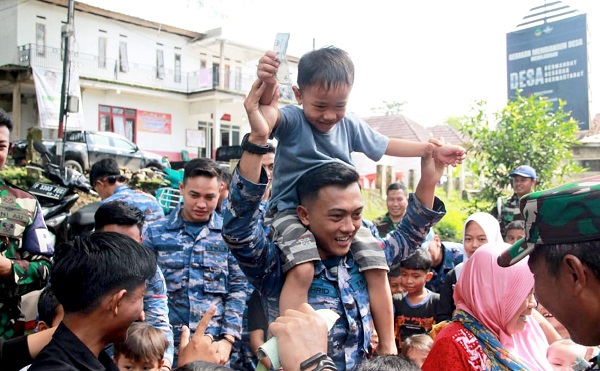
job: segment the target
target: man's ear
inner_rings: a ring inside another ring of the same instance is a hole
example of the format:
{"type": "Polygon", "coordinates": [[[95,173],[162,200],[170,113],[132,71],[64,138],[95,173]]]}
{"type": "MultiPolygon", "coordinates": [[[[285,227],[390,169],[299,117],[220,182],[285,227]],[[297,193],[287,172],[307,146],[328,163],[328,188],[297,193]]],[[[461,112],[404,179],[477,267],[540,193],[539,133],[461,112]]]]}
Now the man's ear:
{"type": "Polygon", "coordinates": [[[303,225],[306,227],[310,226],[309,225],[309,220],[308,213],[306,207],[302,205],[298,205],[297,208],[297,213],[298,217],[303,225]]]}
{"type": "Polygon", "coordinates": [[[40,332],[48,329],[50,326],[43,321],[40,320],[38,323],[37,328],[37,332],[40,332]]]}
{"type": "Polygon", "coordinates": [[[300,105],[302,105],[302,95],[298,87],[294,86],[292,87],[297,103],[300,105]]]}
{"type": "Polygon", "coordinates": [[[123,297],[127,294],[127,290],[123,289],[122,289],[109,296],[108,296],[106,305],[108,310],[115,316],[117,316],[120,303],[123,297]]]}
{"type": "Polygon", "coordinates": [[[563,257],[561,264],[560,271],[561,279],[567,279],[570,287],[572,291],[575,295],[580,295],[587,288],[588,282],[588,278],[586,273],[590,273],[583,264],[578,257],[568,254],[563,257]]]}
{"type": "Polygon", "coordinates": [[[184,192],[184,184],[183,182],[179,182],[179,190],[182,195],[184,192]]]}

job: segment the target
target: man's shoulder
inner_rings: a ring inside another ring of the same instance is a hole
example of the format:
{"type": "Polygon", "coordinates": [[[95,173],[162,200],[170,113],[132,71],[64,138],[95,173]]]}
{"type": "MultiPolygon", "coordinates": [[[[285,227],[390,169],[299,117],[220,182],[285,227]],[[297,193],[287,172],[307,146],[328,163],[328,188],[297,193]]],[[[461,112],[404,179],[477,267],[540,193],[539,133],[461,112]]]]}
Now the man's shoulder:
{"type": "Polygon", "coordinates": [[[388,224],[390,221],[388,214],[387,213],[383,215],[376,218],[372,220],[372,223],[378,226],[382,224],[388,224]]]}

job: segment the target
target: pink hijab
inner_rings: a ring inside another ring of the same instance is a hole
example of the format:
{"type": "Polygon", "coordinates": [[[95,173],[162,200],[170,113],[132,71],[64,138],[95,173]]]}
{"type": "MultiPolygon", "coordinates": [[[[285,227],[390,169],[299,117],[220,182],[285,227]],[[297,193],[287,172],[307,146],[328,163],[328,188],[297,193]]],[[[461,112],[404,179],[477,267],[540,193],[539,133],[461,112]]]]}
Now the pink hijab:
{"type": "Polygon", "coordinates": [[[548,344],[541,328],[531,315],[524,330],[516,334],[511,335],[506,332],[506,325],[516,314],[534,286],[534,278],[527,265],[527,258],[508,268],[502,268],[497,263],[497,258],[509,245],[502,242],[491,242],[479,248],[467,261],[455,287],[454,296],[456,308],[468,312],[484,326],[495,334],[504,348],[510,351],[514,350],[519,359],[531,370],[550,370],[551,366],[546,359],[548,344]]]}

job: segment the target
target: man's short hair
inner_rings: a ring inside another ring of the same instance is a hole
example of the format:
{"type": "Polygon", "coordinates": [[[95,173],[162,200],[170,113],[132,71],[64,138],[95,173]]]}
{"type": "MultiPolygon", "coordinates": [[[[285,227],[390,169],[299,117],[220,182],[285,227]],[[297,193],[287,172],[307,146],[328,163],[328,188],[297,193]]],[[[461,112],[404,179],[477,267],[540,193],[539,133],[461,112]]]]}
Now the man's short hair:
{"type": "Polygon", "coordinates": [[[581,262],[592,270],[596,279],[600,280],[600,240],[593,240],[591,241],[583,241],[571,243],[557,244],[544,244],[536,245],[536,248],[531,252],[528,264],[532,266],[537,259],[543,258],[548,266],[548,272],[554,277],[558,277],[561,264],[565,255],[569,254],[577,257],[581,262]]]}
{"type": "Polygon", "coordinates": [[[336,87],[344,85],[352,86],[354,81],[354,65],[348,54],[344,51],[338,48],[332,46],[328,46],[308,52],[301,57],[298,66],[298,74],[297,83],[300,90],[310,86],[314,86],[328,90],[332,87],[336,87]]]}
{"type": "Polygon", "coordinates": [[[145,218],[143,212],[135,206],[123,201],[117,200],[104,203],[98,208],[94,216],[96,230],[101,230],[108,225],[116,224],[115,225],[131,226],[135,225],[139,228],[141,233],[143,227],[145,218]]]}
{"type": "Polygon", "coordinates": [[[89,176],[90,178],[90,182],[93,186],[99,178],[100,179],[107,176],[117,176],[122,175],[118,164],[115,159],[111,158],[106,158],[101,160],[100,160],[93,164],[90,170],[89,176]]]}
{"type": "Polygon", "coordinates": [[[6,126],[10,133],[11,132],[13,128],[13,124],[11,119],[7,112],[2,109],[0,109],[0,126],[6,126]]]}
{"type": "Polygon", "coordinates": [[[187,179],[199,176],[210,178],[217,178],[221,181],[220,175],[220,171],[216,162],[210,159],[206,158],[195,158],[186,163],[184,169],[183,182],[186,183],[187,179]]]}
{"type": "Polygon", "coordinates": [[[186,364],[175,369],[174,371],[231,371],[232,369],[227,367],[216,364],[203,361],[195,361],[186,364]]]}
{"type": "Polygon", "coordinates": [[[232,178],[232,175],[229,169],[219,166],[217,168],[219,171],[219,180],[229,186],[230,183],[232,178]]]}
{"type": "Polygon", "coordinates": [[[430,335],[426,334],[415,334],[406,338],[402,343],[401,354],[407,357],[409,352],[413,349],[420,350],[429,353],[433,345],[433,340],[430,335]]]}
{"type": "Polygon", "coordinates": [[[357,172],[346,164],[335,162],[320,166],[307,172],[300,177],[297,183],[297,190],[299,199],[301,204],[305,204],[310,203],[316,200],[319,192],[322,188],[330,186],[336,186],[342,188],[346,188],[354,183],[358,184],[359,176],[357,172]]]}
{"type": "Polygon", "coordinates": [[[377,356],[365,361],[359,366],[358,371],[419,371],[420,369],[414,362],[408,359],[401,355],[385,355],[381,356],[377,356]]]}
{"type": "Polygon", "coordinates": [[[395,190],[399,190],[403,191],[404,195],[408,196],[408,192],[406,187],[404,184],[397,182],[393,182],[395,183],[392,183],[388,186],[386,191],[386,195],[389,194],[390,191],[395,190]]]}
{"type": "Polygon", "coordinates": [[[429,272],[432,266],[432,259],[430,253],[426,250],[421,249],[417,249],[405,259],[401,261],[400,267],[403,268],[415,270],[422,270],[426,272],[429,272]]]}
{"type": "Polygon", "coordinates": [[[114,344],[114,350],[115,360],[119,359],[120,356],[136,362],[150,362],[157,363],[163,360],[165,352],[169,345],[169,342],[166,337],[164,332],[147,322],[134,322],[128,328],[126,341],[114,344]]]}
{"type": "Polygon", "coordinates": [[[124,234],[110,232],[95,232],[91,234],[60,245],[56,249],[54,257],[55,262],[52,268],[50,279],[57,298],[63,306],[65,313],[79,312],[84,313],[90,313],[97,307],[101,299],[117,290],[123,289],[131,291],[142,285],[155,274],[157,266],[155,255],[148,249],[124,234]]]}
{"type": "Polygon", "coordinates": [[[56,297],[51,285],[49,283],[41,292],[38,301],[37,307],[38,311],[39,321],[42,321],[51,327],[55,318],[57,314],[57,308],[61,305],[56,297]]]}

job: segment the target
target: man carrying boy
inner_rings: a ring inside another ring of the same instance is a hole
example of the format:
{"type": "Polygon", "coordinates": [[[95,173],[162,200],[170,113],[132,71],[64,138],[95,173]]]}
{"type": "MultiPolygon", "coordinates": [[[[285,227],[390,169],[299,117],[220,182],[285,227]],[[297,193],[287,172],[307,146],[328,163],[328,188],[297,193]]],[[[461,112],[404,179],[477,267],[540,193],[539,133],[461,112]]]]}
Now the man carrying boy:
{"type": "MultiPolygon", "coordinates": [[[[386,137],[370,128],[366,122],[346,114],[346,107],[354,80],[354,66],[347,53],[335,47],[327,47],[306,53],[300,60],[298,67],[298,86],[293,88],[297,101],[303,108],[290,105],[280,109],[270,104],[277,89],[276,73],[278,69],[278,62],[273,52],[268,52],[259,60],[258,77],[266,86],[260,100],[261,105],[258,111],[266,121],[268,133],[278,140],[269,213],[274,219],[272,225],[275,238],[284,258],[285,284],[281,293],[280,309],[296,308],[305,301],[315,272],[313,262],[320,260],[314,236],[297,218],[295,209],[299,204],[296,189],[296,181],[306,172],[328,163],[343,163],[347,166],[352,166],[351,153],[355,151],[363,153],[376,162],[384,155],[403,157],[432,157],[445,164],[455,164],[461,162],[464,156],[464,148],[447,145],[441,146],[386,137]]],[[[352,248],[357,263],[367,282],[375,324],[380,340],[378,351],[382,354],[396,354],[391,328],[394,319],[391,310],[391,296],[386,275],[388,268],[380,245],[367,228],[361,228],[357,233],[352,248]]],[[[241,147],[248,150],[254,144],[245,137],[241,147]]],[[[343,244],[347,242],[339,239],[338,243],[343,244]]]]}
{"type": "MultiPolygon", "coordinates": [[[[349,249],[353,239],[361,225],[363,206],[357,171],[347,165],[339,162],[330,162],[309,171],[298,180],[298,189],[300,204],[297,209],[299,219],[315,236],[320,260],[314,262],[314,273],[308,293],[308,302],[317,309],[324,308],[332,309],[342,317],[334,326],[330,339],[328,352],[340,370],[355,369],[366,356],[371,336],[371,316],[366,283],[349,249]]],[[[270,322],[279,314],[279,297],[284,283],[283,260],[276,243],[265,234],[258,208],[266,188],[267,177],[261,166],[262,156],[259,149],[246,147],[232,180],[228,205],[224,213],[223,236],[250,281],[262,293],[270,322]]],[[[409,205],[406,215],[398,229],[379,242],[385,246],[387,264],[398,263],[401,257],[406,255],[423,241],[429,227],[440,219],[444,213],[443,204],[434,198],[435,185],[444,170],[444,165],[429,156],[422,158],[422,177],[409,205]]],[[[258,80],[244,103],[253,132],[245,139],[257,147],[265,146],[270,132],[269,125],[258,111],[258,101],[265,88],[258,80]]],[[[275,109],[278,100],[274,96],[271,108],[275,109]]]]}
{"type": "Polygon", "coordinates": [[[216,163],[208,159],[194,159],[185,164],[183,182],[179,184],[183,202],[165,218],[147,225],[143,235],[143,244],[156,254],[167,284],[170,323],[173,327],[175,343],[179,345],[182,325],[195,331],[203,314],[207,312],[212,305],[218,308],[206,332],[216,340],[222,365],[229,361],[233,343],[241,338],[242,318],[247,296],[247,281],[234,258],[221,237],[222,219],[216,212],[217,204],[220,192],[220,181],[216,163]]]}
{"type": "Polygon", "coordinates": [[[512,178],[512,185],[515,193],[506,202],[502,203],[502,198],[498,198],[497,206],[492,210],[491,214],[498,219],[503,237],[506,236],[506,226],[513,221],[519,220],[523,220],[519,208],[519,199],[525,195],[531,193],[536,182],[536,171],[531,167],[527,165],[520,165],[508,176],[512,178]]]}
{"type": "Polygon", "coordinates": [[[431,279],[433,275],[431,271],[432,262],[430,254],[424,250],[417,250],[401,262],[401,274],[402,284],[406,291],[406,295],[400,299],[394,298],[395,328],[396,339],[399,347],[403,341],[412,335],[417,334],[428,333],[436,322],[437,308],[439,301],[439,294],[428,290],[425,286],[427,282],[431,279]]]}
{"type": "Polygon", "coordinates": [[[405,186],[400,183],[393,183],[388,186],[386,193],[386,205],[388,212],[384,215],[373,220],[373,224],[376,226],[380,236],[383,237],[388,233],[394,230],[405,214],[408,201],[408,192],[405,186]]]}
{"type": "MultiPolygon", "coordinates": [[[[164,356],[165,361],[162,367],[166,369],[170,369],[173,363],[174,352],[173,337],[173,332],[169,320],[167,292],[165,280],[161,269],[157,266],[156,272],[152,278],[146,282],[146,292],[144,296],[144,311],[145,321],[149,323],[156,328],[162,331],[169,344],[164,356]]],[[[101,205],[96,212],[94,216],[96,231],[114,232],[126,235],[140,243],[142,242],[141,236],[144,223],[144,216],[141,210],[134,206],[124,201],[110,201],[101,205]]]]}
{"type": "Polygon", "coordinates": [[[552,189],[531,193],[520,200],[520,210],[525,222],[525,237],[517,242],[497,259],[500,266],[509,266],[530,255],[528,263],[535,279],[535,293],[538,300],[556,319],[566,327],[573,341],[579,344],[593,346],[600,344],[600,310],[600,232],[600,175],[580,180],[552,189]]]}
{"type": "Polygon", "coordinates": [[[118,370],[104,349],[107,344],[122,341],[126,338],[127,330],[130,324],[142,316],[145,281],[154,275],[156,268],[156,261],[151,251],[132,239],[119,233],[97,232],[90,235],[59,246],[54,256],[55,262],[51,275],[52,286],[58,300],[64,308],[64,318],[54,334],[52,341],[37,357],[29,370],[118,370]]]}
{"type": "MultiPolygon", "coordinates": [[[[21,296],[35,290],[41,289],[46,285],[51,265],[50,258],[53,252],[53,247],[49,233],[46,227],[41,209],[35,197],[29,193],[12,185],[0,178],[0,221],[1,225],[0,232],[0,338],[7,340],[16,335],[14,325],[20,314],[20,308],[21,296]]],[[[13,126],[9,116],[4,110],[0,109],[0,169],[4,166],[9,151],[10,132],[13,126]]]]}

